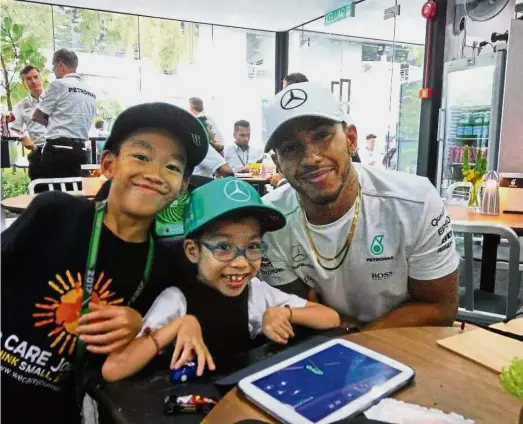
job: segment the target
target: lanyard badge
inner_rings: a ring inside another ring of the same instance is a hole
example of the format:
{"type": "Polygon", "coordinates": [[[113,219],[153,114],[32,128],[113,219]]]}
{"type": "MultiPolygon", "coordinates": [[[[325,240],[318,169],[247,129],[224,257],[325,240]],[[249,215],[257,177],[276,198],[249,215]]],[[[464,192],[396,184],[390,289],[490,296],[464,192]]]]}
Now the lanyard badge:
{"type": "MultiPolygon", "coordinates": [[[[92,298],[92,292],[95,279],[96,269],[102,229],[106,206],[106,201],[96,204],[95,214],[90,241],[85,272],[84,274],[83,295],[80,315],[86,315],[89,311],[89,304],[92,298]]],[[[143,279],[138,286],[127,304],[131,306],[143,290],[150,277],[154,258],[154,241],[151,233],[149,235],[149,244],[143,279]]],[[[80,373],[83,368],[86,347],[84,342],[77,337],[76,356],[77,363],[76,372],[80,373]]]]}

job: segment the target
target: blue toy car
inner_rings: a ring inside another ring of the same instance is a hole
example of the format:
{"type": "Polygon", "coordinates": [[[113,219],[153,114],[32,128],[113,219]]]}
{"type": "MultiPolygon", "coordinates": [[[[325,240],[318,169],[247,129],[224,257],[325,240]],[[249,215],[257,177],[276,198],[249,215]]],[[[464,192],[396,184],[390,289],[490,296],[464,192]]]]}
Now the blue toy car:
{"type": "Polygon", "coordinates": [[[197,366],[195,362],[190,362],[177,370],[171,370],[170,377],[171,382],[178,383],[183,383],[192,379],[196,378],[197,366]]]}

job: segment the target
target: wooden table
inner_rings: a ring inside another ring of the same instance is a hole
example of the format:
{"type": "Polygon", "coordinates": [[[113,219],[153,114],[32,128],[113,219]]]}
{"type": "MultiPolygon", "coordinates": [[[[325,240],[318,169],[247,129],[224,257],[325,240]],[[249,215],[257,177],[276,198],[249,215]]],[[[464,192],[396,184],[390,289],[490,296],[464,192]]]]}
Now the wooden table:
{"type": "Polygon", "coordinates": [[[465,207],[454,206],[450,205],[447,209],[448,214],[452,220],[458,220],[476,222],[481,222],[502,224],[513,229],[518,235],[523,236],[523,214],[513,213],[502,213],[499,215],[484,215],[478,212],[475,212],[465,207]]]}
{"type": "MultiPolygon", "coordinates": [[[[410,366],[416,370],[416,376],[413,384],[396,394],[394,398],[408,402],[439,409],[447,413],[454,412],[478,423],[515,424],[522,405],[520,401],[506,393],[501,387],[497,375],[483,367],[437,346],[437,340],[457,334],[461,331],[457,328],[420,327],[416,328],[386,329],[353,334],[343,337],[349,340],[389,356],[410,366]]],[[[257,419],[272,423],[277,422],[245,399],[238,389],[234,389],[225,396],[205,419],[204,424],[224,424],[233,423],[243,419],[257,419]]]]}
{"type": "MultiPolygon", "coordinates": [[[[6,210],[15,213],[19,214],[26,210],[29,205],[34,198],[40,194],[27,194],[1,200],[1,207],[6,210]]],[[[95,196],[96,192],[82,192],[68,192],[68,194],[79,196],[82,196],[90,198],[95,196]]]]}
{"type": "MultiPolygon", "coordinates": [[[[523,214],[511,213],[502,213],[499,215],[484,215],[471,210],[466,207],[448,205],[447,208],[448,214],[452,220],[458,220],[476,222],[484,222],[490,224],[495,223],[504,225],[514,230],[519,236],[523,236],[523,214]]],[[[494,293],[497,256],[497,247],[500,242],[500,236],[489,234],[484,234],[483,243],[480,289],[490,293],[494,293]]]]}
{"type": "Polygon", "coordinates": [[[261,197],[262,196],[263,196],[265,189],[265,185],[270,183],[271,179],[271,177],[252,176],[253,177],[241,177],[237,175],[236,174],[236,178],[240,179],[256,187],[261,197]]]}

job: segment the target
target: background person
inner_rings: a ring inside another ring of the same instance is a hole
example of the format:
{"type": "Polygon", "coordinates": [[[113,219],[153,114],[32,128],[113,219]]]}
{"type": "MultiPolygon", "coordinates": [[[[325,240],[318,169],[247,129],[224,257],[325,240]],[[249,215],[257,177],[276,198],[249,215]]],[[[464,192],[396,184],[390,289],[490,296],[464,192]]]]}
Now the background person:
{"type": "Polygon", "coordinates": [[[358,150],[361,159],[361,163],[372,166],[377,166],[382,167],[382,165],[384,155],[376,146],[376,142],[377,136],[373,134],[368,134],[366,137],[366,143],[363,148],[358,150]]]}
{"type": "Polygon", "coordinates": [[[201,117],[205,116],[209,121],[214,131],[215,135],[214,139],[216,143],[223,146],[224,142],[224,139],[214,119],[210,116],[204,111],[204,107],[203,100],[197,97],[191,97],[189,100],[189,111],[196,117],[201,117]]]}
{"type": "Polygon", "coordinates": [[[96,96],[77,72],[78,60],[77,55],[73,52],[65,49],[60,49],[53,54],[53,71],[57,78],[49,86],[44,99],[39,103],[33,114],[33,120],[47,127],[46,142],[42,152],[41,171],[41,178],[60,178],[81,176],[81,166],[86,160],[86,143],[89,137],[89,131],[96,113],[96,96]]]}
{"type": "Polygon", "coordinates": [[[25,148],[31,151],[28,156],[29,166],[29,176],[32,180],[40,178],[39,172],[42,153],[42,147],[45,142],[46,127],[38,122],[33,121],[32,116],[39,103],[44,98],[44,92],[40,72],[35,66],[28,65],[21,70],[20,74],[20,78],[25,88],[29,91],[29,95],[15,106],[13,113],[15,117],[15,121],[10,124],[10,129],[15,130],[20,136],[20,141],[25,148]]]}
{"type": "Polygon", "coordinates": [[[205,127],[209,136],[209,141],[212,147],[222,156],[223,156],[224,147],[221,143],[216,140],[216,133],[212,124],[208,117],[204,116],[198,117],[205,127]]]}
{"type": "MultiPolygon", "coordinates": [[[[198,176],[212,178],[217,175],[222,177],[233,176],[234,172],[230,166],[222,156],[213,148],[209,148],[206,156],[202,162],[197,166],[195,168],[193,172],[193,176],[198,176]]],[[[205,127],[210,139],[213,137],[214,131],[207,117],[200,117],[198,118],[205,127]]]]}
{"type": "Polygon", "coordinates": [[[300,73],[291,73],[286,76],[283,80],[283,89],[287,88],[288,86],[293,84],[307,82],[309,81],[307,77],[304,74],[300,73]]]}
{"type": "Polygon", "coordinates": [[[234,123],[234,144],[225,148],[224,155],[225,159],[235,172],[243,173],[250,172],[248,165],[260,161],[263,157],[263,153],[261,149],[254,148],[249,145],[251,132],[250,123],[245,120],[240,120],[234,123]]]}
{"type": "Polygon", "coordinates": [[[100,119],[95,122],[96,137],[106,137],[109,135],[109,131],[106,130],[106,123],[104,120],[100,119]]]}
{"type": "Polygon", "coordinates": [[[283,290],[304,296],[312,287],[324,303],[350,319],[372,328],[435,325],[451,325],[456,316],[458,303],[457,269],[459,264],[450,220],[438,192],[426,178],[353,163],[351,158],[357,147],[357,129],[341,111],[338,102],[329,90],[311,82],[296,85],[307,94],[306,101],[289,110],[280,106],[282,98],[291,87],[279,93],[265,109],[265,118],[270,137],[265,150],[274,149],[280,171],[289,183],[264,196],[263,203],[280,209],[287,217],[287,224],[283,229],[266,235],[265,240],[269,247],[261,269],[263,279],[283,290]]]}

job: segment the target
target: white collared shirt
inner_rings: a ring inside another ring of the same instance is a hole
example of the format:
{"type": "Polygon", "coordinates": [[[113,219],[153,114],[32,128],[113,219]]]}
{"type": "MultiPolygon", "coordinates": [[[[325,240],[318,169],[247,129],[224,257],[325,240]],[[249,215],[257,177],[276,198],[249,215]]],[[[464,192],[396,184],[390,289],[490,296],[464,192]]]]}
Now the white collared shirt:
{"type": "Polygon", "coordinates": [[[54,139],[63,137],[88,140],[89,135],[89,131],[96,113],[96,96],[86,84],[81,76],[75,73],[71,73],[60,79],[57,79],[50,84],[46,92],[45,98],[38,104],[38,109],[49,116],[46,139],[54,139]]]}
{"type": "Polygon", "coordinates": [[[29,94],[26,98],[20,101],[15,107],[13,113],[15,120],[10,124],[10,128],[14,129],[25,135],[27,135],[38,145],[45,143],[46,127],[39,123],[32,120],[33,113],[45,96],[45,92],[42,92],[38,100],[29,94]]]}
{"type": "Polygon", "coordinates": [[[215,173],[219,168],[227,163],[223,157],[210,145],[209,146],[208,151],[203,161],[194,168],[192,175],[202,176],[210,178],[213,178],[215,173]]]}
{"type": "MultiPolygon", "coordinates": [[[[264,239],[268,246],[267,254],[262,260],[261,277],[274,286],[284,285],[299,279],[309,286],[316,289],[325,304],[344,315],[351,316],[363,322],[374,321],[409,300],[408,278],[423,282],[444,277],[455,271],[459,264],[459,257],[456,251],[451,223],[438,192],[426,178],[371,166],[355,164],[361,186],[359,217],[350,249],[341,266],[335,270],[326,270],[321,267],[310,241],[311,237],[317,250],[325,257],[333,257],[343,248],[350,230],[355,213],[355,205],[337,221],[324,225],[314,225],[308,222],[300,206],[297,193],[289,183],[271,192],[262,198],[264,203],[280,210],[287,217],[287,224],[283,229],[265,234],[264,239]]],[[[341,260],[323,261],[324,266],[334,268],[341,260]]]]}
{"type": "Polygon", "coordinates": [[[222,144],[224,144],[224,139],[220,130],[215,120],[204,111],[202,111],[197,115],[198,119],[199,117],[203,117],[207,118],[207,119],[211,125],[215,134],[215,135],[214,139],[218,142],[222,144]]]}
{"type": "Polygon", "coordinates": [[[263,158],[263,152],[259,149],[250,146],[244,151],[238,146],[234,143],[233,145],[227,146],[224,150],[224,157],[227,162],[232,168],[236,172],[248,165],[256,162],[263,158]]]}

